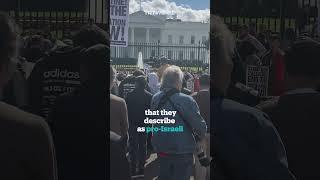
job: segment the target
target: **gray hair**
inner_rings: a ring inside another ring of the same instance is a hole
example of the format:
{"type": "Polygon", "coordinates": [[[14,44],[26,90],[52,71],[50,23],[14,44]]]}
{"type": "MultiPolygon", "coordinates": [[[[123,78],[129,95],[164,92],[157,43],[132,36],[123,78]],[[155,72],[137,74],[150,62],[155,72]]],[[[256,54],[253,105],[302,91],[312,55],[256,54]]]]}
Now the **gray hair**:
{"type": "Polygon", "coordinates": [[[161,88],[166,89],[172,88],[176,88],[178,85],[182,85],[183,81],[184,74],[183,73],[181,69],[177,66],[169,66],[164,72],[161,81],[161,88]]]}

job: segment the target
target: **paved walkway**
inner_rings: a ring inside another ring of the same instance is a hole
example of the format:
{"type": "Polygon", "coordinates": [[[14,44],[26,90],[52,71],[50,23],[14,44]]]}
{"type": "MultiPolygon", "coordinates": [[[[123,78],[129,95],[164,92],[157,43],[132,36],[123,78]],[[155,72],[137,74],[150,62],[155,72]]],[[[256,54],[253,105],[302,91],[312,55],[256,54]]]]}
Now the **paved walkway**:
{"type": "MultiPolygon", "coordinates": [[[[159,162],[157,158],[157,154],[152,154],[148,160],[146,161],[145,168],[145,177],[143,178],[136,178],[133,180],[157,180],[159,173],[159,171],[160,167],[159,162]]],[[[194,180],[194,177],[191,177],[190,180],[194,180]]]]}

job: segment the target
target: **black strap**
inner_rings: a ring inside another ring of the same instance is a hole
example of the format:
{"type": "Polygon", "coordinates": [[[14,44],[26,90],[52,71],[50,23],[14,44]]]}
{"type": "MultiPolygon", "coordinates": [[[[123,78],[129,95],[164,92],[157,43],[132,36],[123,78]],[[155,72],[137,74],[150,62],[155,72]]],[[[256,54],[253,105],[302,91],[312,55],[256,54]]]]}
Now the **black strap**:
{"type": "Polygon", "coordinates": [[[197,142],[200,138],[200,136],[194,131],[192,127],[189,123],[184,117],[182,114],[171,100],[170,97],[175,94],[179,92],[180,91],[175,90],[171,90],[166,93],[165,94],[161,99],[158,106],[158,109],[162,108],[165,104],[167,102],[169,102],[171,106],[172,106],[174,110],[176,110],[179,115],[186,125],[191,131],[193,135],[196,139],[197,142]]]}
{"type": "Polygon", "coordinates": [[[158,108],[156,109],[159,109],[163,107],[171,96],[177,93],[179,93],[179,91],[175,89],[173,89],[169,91],[163,94],[165,95],[160,99],[159,105],[158,103],[158,108]]]}

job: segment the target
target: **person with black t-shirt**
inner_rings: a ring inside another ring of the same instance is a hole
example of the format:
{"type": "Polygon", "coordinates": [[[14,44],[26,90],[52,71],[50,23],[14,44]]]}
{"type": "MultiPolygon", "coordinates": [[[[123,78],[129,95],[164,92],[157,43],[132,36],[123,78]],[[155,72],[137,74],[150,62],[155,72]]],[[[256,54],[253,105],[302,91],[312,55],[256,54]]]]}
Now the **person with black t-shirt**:
{"type": "Polygon", "coordinates": [[[35,66],[33,70],[29,79],[29,96],[30,102],[29,107],[31,112],[39,115],[45,118],[47,118],[50,111],[55,102],[56,97],[64,93],[69,93],[77,89],[80,85],[79,63],[81,47],[78,47],[69,51],[61,52],[57,51],[52,53],[47,57],[39,61],[35,66]]]}
{"type": "Polygon", "coordinates": [[[109,47],[100,44],[91,47],[84,51],[79,61],[80,65],[81,87],[71,93],[58,97],[48,120],[52,122],[51,127],[56,147],[59,179],[66,179],[89,180],[87,179],[103,180],[108,179],[106,176],[107,153],[106,134],[108,120],[107,111],[107,90],[106,69],[108,66],[106,60],[108,57],[109,47]]]}
{"type": "Polygon", "coordinates": [[[108,44],[108,37],[106,32],[101,29],[97,26],[93,25],[86,25],[75,35],[74,40],[75,48],[65,50],[61,51],[58,50],[51,53],[46,57],[39,61],[35,66],[30,76],[29,81],[29,96],[30,102],[29,107],[31,112],[41,116],[47,118],[50,111],[55,102],[56,97],[62,94],[72,92],[80,87],[80,73],[79,75],[80,67],[80,62],[79,62],[81,51],[85,48],[101,43],[102,44],[108,44]]]}
{"type": "Polygon", "coordinates": [[[147,137],[145,133],[141,133],[137,132],[137,128],[145,126],[143,121],[146,117],[145,114],[145,110],[150,109],[150,106],[152,98],[152,94],[146,90],[147,82],[145,76],[137,76],[135,82],[135,89],[127,95],[126,100],[128,112],[128,118],[130,126],[129,127],[129,138],[130,136],[129,142],[130,144],[129,149],[130,153],[131,165],[132,175],[136,175],[137,172],[140,176],[144,174],[144,168],[146,157],[146,149],[147,137]]]}
{"type": "Polygon", "coordinates": [[[122,81],[119,86],[119,96],[122,98],[126,98],[127,94],[135,89],[135,77],[142,76],[140,75],[144,76],[144,72],[140,70],[136,70],[133,74],[134,75],[129,76],[122,81]]]}

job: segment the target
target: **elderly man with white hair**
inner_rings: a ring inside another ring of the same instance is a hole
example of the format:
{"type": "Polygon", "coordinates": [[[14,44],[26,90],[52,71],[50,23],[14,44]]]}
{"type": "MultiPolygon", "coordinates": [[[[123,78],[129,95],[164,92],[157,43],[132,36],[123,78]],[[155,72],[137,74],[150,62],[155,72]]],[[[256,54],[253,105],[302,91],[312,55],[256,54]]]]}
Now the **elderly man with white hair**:
{"type": "Polygon", "coordinates": [[[160,180],[189,180],[193,170],[193,154],[196,150],[196,137],[203,138],[206,132],[207,128],[205,121],[201,116],[198,105],[192,97],[181,93],[183,78],[183,73],[179,67],[175,66],[169,66],[164,72],[161,81],[161,91],[154,95],[151,104],[151,109],[154,113],[151,119],[156,119],[156,120],[169,118],[170,120],[174,119],[174,123],[170,123],[168,124],[164,123],[152,124],[151,132],[153,133],[152,142],[155,152],[157,152],[160,162],[160,180]],[[171,111],[173,115],[169,115],[168,111],[171,111]]]}

